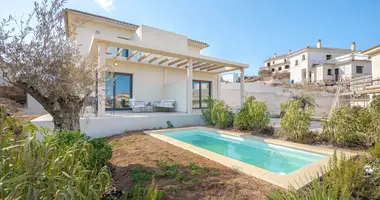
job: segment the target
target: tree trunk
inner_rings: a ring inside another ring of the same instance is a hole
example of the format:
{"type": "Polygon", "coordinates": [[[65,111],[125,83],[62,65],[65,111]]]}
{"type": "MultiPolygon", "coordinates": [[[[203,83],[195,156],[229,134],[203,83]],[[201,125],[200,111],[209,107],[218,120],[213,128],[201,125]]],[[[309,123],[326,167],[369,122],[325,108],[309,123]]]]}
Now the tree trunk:
{"type": "Polygon", "coordinates": [[[52,115],[53,119],[54,127],[56,130],[65,130],[63,129],[72,130],[76,130],[80,131],[80,109],[73,109],[65,107],[63,107],[59,110],[56,110],[52,112],[47,111],[52,115]]]}

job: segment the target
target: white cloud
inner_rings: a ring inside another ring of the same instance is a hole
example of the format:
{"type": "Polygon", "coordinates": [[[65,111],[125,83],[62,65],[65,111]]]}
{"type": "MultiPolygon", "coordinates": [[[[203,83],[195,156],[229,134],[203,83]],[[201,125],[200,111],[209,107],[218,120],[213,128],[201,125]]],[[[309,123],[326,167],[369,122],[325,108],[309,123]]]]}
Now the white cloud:
{"type": "Polygon", "coordinates": [[[114,8],[113,5],[113,0],[94,0],[94,1],[106,10],[109,11],[113,8],[114,8]]]}

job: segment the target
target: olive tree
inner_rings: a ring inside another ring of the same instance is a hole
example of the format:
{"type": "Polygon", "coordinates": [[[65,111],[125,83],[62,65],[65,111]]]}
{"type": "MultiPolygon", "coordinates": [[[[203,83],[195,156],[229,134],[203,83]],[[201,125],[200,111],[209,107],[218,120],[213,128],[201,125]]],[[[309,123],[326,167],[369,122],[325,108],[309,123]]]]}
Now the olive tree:
{"type": "Polygon", "coordinates": [[[52,117],[56,129],[62,129],[79,130],[79,124],[80,114],[89,96],[94,92],[101,77],[97,65],[96,60],[83,56],[80,52],[77,44],[72,39],[75,35],[75,29],[84,25],[84,22],[72,22],[67,30],[64,24],[63,7],[67,0],[43,0],[34,4],[33,11],[29,14],[26,20],[21,19],[17,19],[13,16],[9,16],[0,22],[0,70],[2,70],[7,80],[12,84],[20,88],[37,100],[52,117]]]}

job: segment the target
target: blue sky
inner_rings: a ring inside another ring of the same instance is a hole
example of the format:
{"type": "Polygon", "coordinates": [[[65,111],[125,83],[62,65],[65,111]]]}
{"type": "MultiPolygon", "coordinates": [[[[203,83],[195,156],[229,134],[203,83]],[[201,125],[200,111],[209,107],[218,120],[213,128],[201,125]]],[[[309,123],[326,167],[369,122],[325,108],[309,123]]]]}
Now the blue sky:
{"type": "MultiPolygon", "coordinates": [[[[250,68],[246,71],[247,75],[257,74],[258,68],[262,66],[262,61],[276,53],[277,55],[285,53],[290,49],[293,51],[306,46],[315,46],[317,39],[322,39],[323,46],[345,48],[349,48],[351,43],[355,41],[358,49],[365,49],[380,43],[380,1],[376,0],[318,0],[310,1],[288,0],[263,0],[259,1],[249,0],[231,0],[225,1],[217,0],[117,0],[68,0],[66,7],[76,9],[101,15],[136,24],[143,24],[167,30],[188,36],[190,38],[207,42],[211,46],[202,51],[202,54],[250,64],[250,68]]],[[[32,0],[17,0],[7,1],[3,0],[0,10],[0,17],[4,17],[10,14],[20,16],[29,12],[32,7],[32,0]]]]}

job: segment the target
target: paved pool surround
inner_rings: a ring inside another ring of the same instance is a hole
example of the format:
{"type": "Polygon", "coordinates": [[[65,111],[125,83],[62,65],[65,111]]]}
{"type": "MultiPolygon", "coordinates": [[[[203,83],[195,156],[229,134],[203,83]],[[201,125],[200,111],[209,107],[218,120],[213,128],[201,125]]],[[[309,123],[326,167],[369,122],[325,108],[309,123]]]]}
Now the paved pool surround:
{"type": "MultiPolygon", "coordinates": [[[[205,127],[192,127],[188,128],[184,128],[166,129],[150,131],[143,131],[153,137],[190,151],[197,154],[219,163],[225,166],[254,177],[265,181],[285,189],[289,189],[291,187],[297,189],[301,188],[309,183],[313,180],[321,175],[321,168],[328,165],[329,160],[332,156],[335,150],[320,147],[290,142],[281,140],[265,138],[229,131],[221,130],[205,127]],[[282,175],[254,166],[213,152],[164,135],[164,133],[188,130],[195,130],[195,129],[215,132],[221,134],[230,135],[247,140],[248,139],[259,140],[263,142],[287,147],[300,150],[327,155],[326,157],[290,173],[282,175]]],[[[349,152],[337,150],[338,157],[339,159],[341,152],[347,156],[352,156],[357,154],[349,152]]]]}

